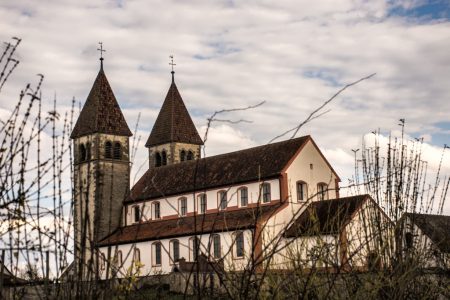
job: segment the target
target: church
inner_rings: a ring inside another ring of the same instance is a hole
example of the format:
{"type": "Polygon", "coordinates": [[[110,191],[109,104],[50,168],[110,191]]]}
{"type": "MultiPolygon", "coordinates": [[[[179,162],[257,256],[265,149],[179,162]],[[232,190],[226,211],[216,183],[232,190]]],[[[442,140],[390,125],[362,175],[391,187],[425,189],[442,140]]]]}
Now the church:
{"type": "MultiPolygon", "coordinates": [[[[320,150],[310,135],[214,156],[202,157],[203,143],[175,81],[173,69],[169,88],[145,145],[148,150],[148,171],[130,188],[130,130],[106,76],[101,58],[101,67],[71,134],[74,152],[74,216],[75,264],[76,272],[86,279],[122,278],[130,275],[149,276],[181,271],[185,266],[202,260],[213,269],[218,268],[223,272],[240,272],[252,266],[256,271],[265,268],[290,269],[289,254],[295,248],[308,257],[307,249],[314,248],[315,243],[326,241],[334,251],[335,264],[349,264],[351,247],[360,249],[362,245],[352,245],[350,235],[361,230],[360,217],[369,209],[375,211],[385,222],[389,222],[368,195],[340,198],[339,191],[340,178],[320,150]],[[313,219],[321,222],[318,227],[311,224],[313,219]]],[[[370,249],[366,249],[354,263],[363,267],[370,256],[370,249]]]]}

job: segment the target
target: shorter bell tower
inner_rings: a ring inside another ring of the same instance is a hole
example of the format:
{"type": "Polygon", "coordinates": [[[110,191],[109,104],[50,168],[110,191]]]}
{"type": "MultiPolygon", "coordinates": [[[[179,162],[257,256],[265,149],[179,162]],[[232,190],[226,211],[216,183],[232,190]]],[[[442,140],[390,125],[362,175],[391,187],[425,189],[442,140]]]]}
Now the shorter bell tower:
{"type": "MultiPolygon", "coordinates": [[[[149,167],[153,168],[182,162],[197,159],[201,157],[201,147],[203,143],[191,118],[180,94],[174,80],[174,72],[172,68],[172,81],[165,99],[150,135],[145,145],[149,150],[149,167]]],[[[172,60],[172,67],[174,65],[172,60]]]]}

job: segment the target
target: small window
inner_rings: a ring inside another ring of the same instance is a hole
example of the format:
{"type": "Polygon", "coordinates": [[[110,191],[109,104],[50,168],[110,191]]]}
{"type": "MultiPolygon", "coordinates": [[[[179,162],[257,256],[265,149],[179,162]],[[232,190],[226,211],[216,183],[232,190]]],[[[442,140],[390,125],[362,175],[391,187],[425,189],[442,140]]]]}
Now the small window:
{"type": "Polygon", "coordinates": [[[121,159],[121,144],[118,142],[117,141],[114,145],[113,153],[114,157],[114,159],[121,159]]]}
{"type": "Polygon", "coordinates": [[[167,165],[167,154],[165,150],[164,149],[161,153],[161,165],[167,165]]]}
{"type": "Polygon", "coordinates": [[[161,254],[162,247],[160,242],[158,242],[153,244],[154,252],[154,265],[161,265],[162,257],[162,252],[161,254]]]}
{"type": "Polygon", "coordinates": [[[80,162],[86,161],[87,157],[86,148],[84,144],[82,144],[79,146],[80,156],[80,162]]]}
{"type": "Polygon", "coordinates": [[[86,143],[86,160],[90,160],[91,158],[91,145],[88,141],[88,143],[86,143]]]}
{"type": "Polygon", "coordinates": [[[221,210],[225,210],[227,207],[227,191],[219,191],[218,193],[219,209],[221,210]]]}
{"type": "Polygon", "coordinates": [[[191,262],[192,261],[197,261],[199,250],[200,252],[200,242],[198,238],[195,238],[193,237],[189,239],[190,255],[191,262]]]}
{"type": "Polygon", "coordinates": [[[235,243],[235,247],[236,251],[235,253],[237,258],[243,257],[244,255],[244,237],[242,232],[238,232],[236,235],[235,243]]]}
{"type": "Polygon", "coordinates": [[[198,196],[199,212],[199,213],[204,214],[206,213],[207,209],[207,198],[206,194],[201,194],[198,196]]]}
{"type": "Polygon", "coordinates": [[[160,217],[160,202],[154,202],[153,205],[153,218],[156,219],[160,219],[161,215],[160,217]]]}
{"type": "Polygon", "coordinates": [[[134,249],[133,261],[136,262],[140,262],[141,260],[140,254],[140,250],[137,248],[134,249]]]}
{"type": "Polygon", "coordinates": [[[213,236],[213,257],[217,259],[221,258],[221,244],[220,235],[216,235],[218,234],[214,235],[213,236]]]}
{"type": "Polygon", "coordinates": [[[180,153],[180,161],[182,162],[186,160],[186,152],[185,150],[181,150],[180,153]]]}
{"type": "Polygon", "coordinates": [[[270,183],[263,183],[262,186],[262,195],[263,203],[267,203],[271,201],[271,188],[270,183]]]}
{"type": "Polygon", "coordinates": [[[156,152],[155,155],[155,167],[158,167],[162,165],[162,161],[161,154],[158,152],[156,152]]]}
{"type": "Polygon", "coordinates": [[[105,144],[105,158],[112,158],[112,143],[109,141],[108,140],[105,144]]]}
{"type": "Polygon", "coordinates": [[[194,155],[192,151],[188,151],[187,156],[187,158],[188,162],[189,160],[193,160],[194,159],[194,155]]]}
{"type": "Polygon", "coordinates": [[[172,246],[171,248],[172,252],[172,256],[173,262],[178,262],[180,258],[180,257],[179,240],[174,240],[171,242],[172,246]]]}
{"type": "Polygon", "coordinates": [[[405,235],[405,238],[406,248],[409,249],[413,248],[413,234],[411,232],[407,232],[405,235]]]}
{"type": "Polygon", "coordinates": [[[238,190],[238,195],[241,208],[242,207],[246,207],[248,204],[248,189],[245,187],[243,187],[238,190]]]}
{"type": "Polygon", "coordinates": [[[298,181],[297,184],[297,200],[298,202],[302,202],[307,200],[307,185],[306,183],[302,181],[298,181]]]}
{"type": "Polygon", "coordinates": [[[186,216],[187,214],[187,199],[185,198],[180,198],[179,201],[179,210],[180,216],[186,216]]]}
{"type": "Polygon", "coordinates": [[[327,200],[328,198],[328,188],[327,184],[323,183],[319,183],[318,186],[318,199],[319,201],[323,200],[327,200]]]}
{"type": "Polygon", "coordinates": [[[141,218],[140,211],[140,207],[136,205],[136,206],[133,207],[134,215],[134,222],[139,222],[141,218]]]}

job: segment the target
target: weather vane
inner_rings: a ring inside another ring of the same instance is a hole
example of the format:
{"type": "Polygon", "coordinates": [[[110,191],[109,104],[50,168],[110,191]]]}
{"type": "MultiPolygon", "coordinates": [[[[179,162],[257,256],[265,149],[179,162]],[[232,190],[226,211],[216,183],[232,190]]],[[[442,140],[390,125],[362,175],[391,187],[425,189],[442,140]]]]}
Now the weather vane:
{"type": "Polygon", "coordinates": [[[175,56],[171,55],[169,57],[171,60],[171,62],[169,62],[169,65],[171,65],[172,82],[174,82],[174,66],[177,64],[175,64],[173,59],[174,57],[175,56]]]}
{"type": "Polygon", "coordinates": [[[96,49],[99,51],[100,51],[100,58],[101,64],[101,68],[103,68],[103,52],[105,52],[107,51],[103,49],[103,43],[101,42],[99,42],[100,48],[96,49]]]}

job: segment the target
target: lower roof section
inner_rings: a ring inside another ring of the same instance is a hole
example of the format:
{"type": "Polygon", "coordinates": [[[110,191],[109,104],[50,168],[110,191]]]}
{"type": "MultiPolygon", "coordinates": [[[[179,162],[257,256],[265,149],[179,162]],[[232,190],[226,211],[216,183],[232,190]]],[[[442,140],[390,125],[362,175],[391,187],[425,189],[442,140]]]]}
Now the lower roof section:
{"type": "Polygon", "coordinates": [[[156,220],[123,227],[120,228],[100,242],[98,246],[106,246],[156,240],[185,236],[232,231],[256,228],[257,223],[274,215],[281,204],[278,201],[276,204],[259,206],[257,207],[199,215],[166,220],[156,220]]]}

